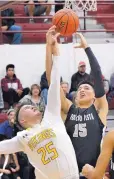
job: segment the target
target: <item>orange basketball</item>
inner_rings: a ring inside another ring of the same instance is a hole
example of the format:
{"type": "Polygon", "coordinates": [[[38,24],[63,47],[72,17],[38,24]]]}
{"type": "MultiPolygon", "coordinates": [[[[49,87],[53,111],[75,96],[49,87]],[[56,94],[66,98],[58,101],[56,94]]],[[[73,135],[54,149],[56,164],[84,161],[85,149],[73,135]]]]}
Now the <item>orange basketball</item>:
{"type": "Polygon", "coordinates": [[[79,19],[75,12],[70,9],[64,9],[57,11],[57,12],[53,17],[52,22],[54,26],[55,24],[57,28],[57,32],[60,32],[61,35],[66,36],[70,36],[77,31],[79,24],[79,19]]]}

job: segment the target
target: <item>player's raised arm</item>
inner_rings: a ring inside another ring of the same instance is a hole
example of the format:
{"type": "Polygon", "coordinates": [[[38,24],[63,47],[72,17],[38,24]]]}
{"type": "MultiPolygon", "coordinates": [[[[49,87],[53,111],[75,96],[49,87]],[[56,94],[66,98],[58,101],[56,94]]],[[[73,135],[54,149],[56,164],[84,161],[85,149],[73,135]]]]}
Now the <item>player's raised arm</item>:
{"type": "Polygon", "coordinates": [[[49,73],[51,73],[51,77],[50,79],[51,79],[49,88],[48,93],[47,107],[46,110],[51,113],[55,115],[60,115],[61,106],[60,99],[60,78],[59,57],[60,59],[59,54],[59,49],[57,41],[57,36],[60,34],[53,35],[55,32],[55,27],[52,27],[48,32],[46,36],[47,40],[46,55],[46,70],[47,76],[50,75],[49,73]],[[53,60],[51,59],[51,66],[48,62],[48,59],[51,58],[52,53],[52,48],[47,44],[52,43],[53,47],[54,47],[53,56],[53,60]]]}
{"type": "MultiPolygon", "coordinates": [[[[64,95],[64,94],[61,88],[61,102],[60,100],[60,80],[59,63],[59,49],[57,41],[57,38],[59,34],[55,32],[55,26],[52,26],[47,33],[46,37],[47,37],[46,55],[46,73],[47,79],[50,85],[49,91],[48,94],[48,110],[50,109],[57,112],[59,110],[60,113],[60,106],[66,110],[67,110],[66,108],[70,109],[69,108],[65,106],[68,106],[69,104],[69,102],[64,95]],[[52,53],[53,55],[53,60],[52,57],[52,53]],[[56,107],[59,106],[59,109],[56,107]],[[55,100],[56,102],[55,104],[55,100]],[[61,103],[61,106],[60,104],[61,103]]],[[[70,103],[71,105],[71,102],[70,103]]]]}
{"type": "Polygon", "coordinates": [[[8,154],[15,153],[21,151],[23,151],[23,147],[22,146],[18,140],[18,137],[14,137],[14,138],[7,140],[3,140],[5,141],[0,142],[0,154],[8,154]]]}
{"type": "Polygon", "coordinates": [[[104,87],[103,85],[102,74],[100,66],[96,58],[91,49],[88,45],[86,41],[86,40],[82,34],[78,33],[77,34],[80,38],[81,39],[81,43],[75,46],[75,48],[84,48],[89,60],[90,65],[91,69],[94,79],[94,83],[95,95],[96,99],[95,106],[98,110],[99,112],[99,116],[104,125],[106,125],[106,119],[108,111],[108,104],[106,98],[104,87]]]}
{"type": "Polygon", "coordinates": [[[114,150],[114,131],[109,132],[104,138],[101,152],[101,153],[97,161],[96,167],[94,168],[91,166],[87,164],[84,166],[82,171],[83,175],[89,179],[102,179],[108,166],[110,159],[114,150]]]}

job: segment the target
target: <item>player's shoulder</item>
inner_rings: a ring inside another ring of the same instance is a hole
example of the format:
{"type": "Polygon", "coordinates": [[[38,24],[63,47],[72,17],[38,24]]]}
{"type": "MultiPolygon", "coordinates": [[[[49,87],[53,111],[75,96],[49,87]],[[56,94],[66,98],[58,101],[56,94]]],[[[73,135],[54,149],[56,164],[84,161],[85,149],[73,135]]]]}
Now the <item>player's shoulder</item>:
{"type": "Polygon", "coordinates": [[[69,109],[68,113],[72,113],[72,111],[76,111],[75,112],[79,109],[73,104],[72,104],[69,109]]]}
{"type": "Polygon", "coordinates": [[[23,137],[27,135],[28,135],[28,134],[31,130],[31,128],[26,128],[28,129],[18,132],[17,135],[19,137],[23,137]]]}
{"type": "Polygon", "coordinates": [[[114,130],[112,130],[106,134],[106,137],[111,140],[114,141],[114,130]]]}

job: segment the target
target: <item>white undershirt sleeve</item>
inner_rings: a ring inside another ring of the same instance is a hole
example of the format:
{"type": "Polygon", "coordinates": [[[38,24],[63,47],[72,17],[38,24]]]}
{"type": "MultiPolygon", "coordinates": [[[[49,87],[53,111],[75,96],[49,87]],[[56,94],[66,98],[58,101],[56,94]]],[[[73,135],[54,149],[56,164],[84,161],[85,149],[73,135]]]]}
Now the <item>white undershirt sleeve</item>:
{"type": "Polygon", "coordinates": [[[60,94],[60,72],[59,61],[60,57],[58,56],[54,56],[53,59],[53,64],[51,74],[51,83],[48,91],[47,106],[46,110],[53,115],[60,116],[61,107],[60,94]]]}
{"type": "Polygon", "coordinates": [[[23,151],[23,147],[19,141],[17,136],[11,139],[0,142],[0,154],[8,154],[15,153],[21,151],[23,151]]]}

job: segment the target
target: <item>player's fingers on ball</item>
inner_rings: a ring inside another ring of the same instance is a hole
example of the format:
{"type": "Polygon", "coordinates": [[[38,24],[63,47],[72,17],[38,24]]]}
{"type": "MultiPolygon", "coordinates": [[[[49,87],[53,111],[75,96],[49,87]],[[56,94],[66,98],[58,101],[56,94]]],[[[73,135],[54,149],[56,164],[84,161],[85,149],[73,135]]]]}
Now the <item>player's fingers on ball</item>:
{"type": "Polygon", "coordinates": [[[49,30],[46,35],[47,37],[51,37],[49,36],[55,33],[55,31],[53,29],[51,30],[49,30]]]}
{"type": "Polygon", "coordinates": [[[56,29],[56,26],[55,25],[50,28],[49,29],[47,32],[48,35],[51,31],[56,29]]]}
{"type": "Polygon", "coordinates": [[[60,36],[60,33],[58,33],[54,36],[56,36],[56,38],[60,36]]]}
{"type": "Polygon", "coordinates": [[[55,33],[56,33],[54,29],[51,29],[49,32],[49,34],[51,34],[55,35],[55,33]]]}
{"type": "Polygon", "coordinates": [[[74,45],[74,48],[81,48],[83,46],[79,43],[78,43],[74,45]]]}
{"type": "Polygon", "coordinates": [[[83,39],[84,37],[82,33],[76,33],[76,36],[80,37],[80,39],[83,39]]]}
{"type": "Polygon", "coordinates": [[[76,34],[75,32],[76,36],[80,37],[81,35],[81,33],[76,32],[76,34]]]}
{"type": "Polygon", "coordinates": [[[49,31],[53,29],[56,29],[56,26],[54,24],[50,29],[49,27],[49,31]]]}

